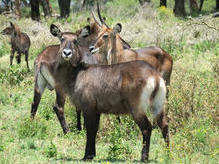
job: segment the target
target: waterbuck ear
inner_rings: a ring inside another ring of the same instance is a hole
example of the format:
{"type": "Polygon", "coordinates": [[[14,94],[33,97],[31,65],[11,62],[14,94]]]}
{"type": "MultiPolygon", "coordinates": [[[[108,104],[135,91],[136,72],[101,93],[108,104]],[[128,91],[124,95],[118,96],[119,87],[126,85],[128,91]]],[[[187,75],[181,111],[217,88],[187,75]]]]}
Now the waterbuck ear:
{"type": "Polygon", "coordinates": [[[60,30],[56,25],[52,24],[50,26],[50,32],[53,36],[57,37],[61,37],[61,31],[60,30]]]}
{"type": "Polygon", "coordinates": [[[91,24],[95,21],[91,18],[89,17],[88,16],[87,21],[90,25],[91,24]]]}
{"type": "Polygon", "coordinates": [[[14,29],[15,28],[13,23],[11,21],[10,23],[11,27],[14,29]]]}
{"type": "Polygon", "coordinates": [[[86,26],[82,29],[80,35],[79,33],[79,37],[87,37],[90,33],[90,26],[88,25],[86,26]]]}
{"type": "Polygon", "coordinates": [[[116,35],[116,33],[120,33],[122,29],[122,25],[119,23],[118,23],[113,27],[113,31],[116,35]]]}

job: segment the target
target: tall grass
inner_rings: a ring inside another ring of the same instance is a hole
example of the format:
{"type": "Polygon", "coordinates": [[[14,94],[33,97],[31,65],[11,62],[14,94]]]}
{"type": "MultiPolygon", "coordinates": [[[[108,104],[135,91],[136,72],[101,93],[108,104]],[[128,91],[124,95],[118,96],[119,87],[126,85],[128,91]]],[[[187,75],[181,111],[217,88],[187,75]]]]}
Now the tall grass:
{"type": "MultiPolygon", "coordinates": [[[[219,115],[218,111],[219,107],[218,99],[219,73],[219,60],[218,56],[219,50],[219,31],[202,24],[203,21],[219,30],[219,21],[206,14],[212,12],[212,2],[208,1],[204,5],[203,11],[206,16],[194,17],[186,19],[180,19],[175,17],[171,8],[159,8],[158,1],[153,1],[155,5],[151,5],[141,8],[137,0],[120,0],[118,1],[108,1],[105,5],[101,7],[103,14],[107,18],[106,21],[112,28],[118,21],[123,25],[122,34],[123,38],[135,48],[154,45],[162,47],[166,51],[173,57],[174,61],[168,103],[168,111],[170,135],[171,139],[170,148],[170,152],[167,151],[159,129],[154,129],[152,133],[150,155],[151,163],[217,163],[218,159],[218,152],[219,136],[218,125],[219,115]]],[[[46,46],[59,43],[57,39],[52,37],[49,31],[49,25],[53,23],[57,24],[64,31],[75,31],[87,24],[86,19],[90,13],[86,11],[75,13],[71,13],[69,20],[58,20],[54,17],[47,19],[42,18],[41,22],[37,23],[28,18],[23,18],[19,21],[12,18],[0,15],[0,31],[8,25],[8,19],[20,25],[21,30],[25,32],[30,36],[32,44],[30,50],[30,65],[32,69],[29,74],[26,70],[26,64],[23,59],[20,66],[14,62],[12,67],[9,66],[10,45],[7,37],[0,36],[0,149],[0,163],[63,163],[67,162],[74,163],[84,163],[79,160],[83,158],[86,136],[85,131],[79,132],[76,129],[76,119],[75,108],[67,101],[65,107],[65,114],[71,130],[70,134],[64,135],[63,134],[57,118],[52,108],[55,100],[55,94],[49,91],[45,91],[38,109],[35,120],[29,119],[31,106],[33,95],[33,63],[35,58],[46,46]]],[[[117,121],[115,116],[107,115],[101,115],[100,127],[97,137],[97,156],[93,163],[132,163],[140,159],[140,155],[142,143],[141,133],[134,121],[130,116],[121,116],[121,124],[117,121]]],[[[55,9],[57,9],[57,1],[51,1],[55,9]]],[[[167,2],[170,7],[174,4],[172,0],[167,2]]]]}

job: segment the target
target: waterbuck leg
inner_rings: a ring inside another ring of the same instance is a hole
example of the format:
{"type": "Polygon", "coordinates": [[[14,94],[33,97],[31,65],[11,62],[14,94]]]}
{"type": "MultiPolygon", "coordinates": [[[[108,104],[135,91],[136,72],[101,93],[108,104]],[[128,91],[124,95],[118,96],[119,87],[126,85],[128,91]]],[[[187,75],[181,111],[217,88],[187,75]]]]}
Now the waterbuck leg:
{"type": "Polygon", "coordinates": [[[45,89],[47,83],[43,77],[42,79],[42,77],[39,73],[36,77],[35,82],[34,91],[34,95],[31,111],[31,117],[33,120],[35,116],[38,108],[39,102],[40,104],[41,97],[45,89]]]}
{"type": "Polygon", "coordinates": [[[14,51],[12,47],[10,57],[10,65],[12,65],[15,51],[14,51]]]}
{"type": "Polygon", "coordinates": [[[39,103],[41,99],[41,95],[39,89],[35,88],[34,91],[34,97],[31,110],[31,117],[33,120],[35,116],[38,108],[39,103]]]}
{"type": "Polygon", "coordinates": [[[143,137],[143,145],[141,157],[141,161],[143,161],[143,162],[148,160],[149,156],[150,139],[152,131],[152,126],[148,119],[145,115],[144,113],[141,115],[137,114],[133,114],[134,119],[137,124],[139,127],[142,133],[143,137]]]}
{"type": "Polygon", "coordinates": [[[164,112],[162,112],[159,116],[157,120],[157,123],[160,128],[162,132],[163,137],[167,145],[168,148],[169,146],[169,137],[168,128],[168,124],[166,120],[166,116],[164,112]]]}
{"type": "Polygon", "coordinates": [[[77,128],[80,132],[82,128],[81,127],[81,111],[76,109],[77,117],[77,128]]]}
{"type": "Polygon", "coordinates": [[[57,91],[56,92],[56,103],[53,108],[53,109],[55,112],[58,118],[64,133],[65,135],[69,130],[66,123],[64,113],[64,108],[65,100],[66,96],[62,94],[57,91]]]}
{"type": "Polygon", "coordinates": [[[83,160],[87,160],[92,159],[96,156],[96,152],[95,145],[96,136],[98,129],[100,117],[100,114],[96,114],[91,112],[89,114],[85,113],[84,116],[85,125],[87,133],[87,137],[86,144],[85,154],[83,160]]]}
{"type": "Polygon", "coordinates": [[[18,55],[16,57],[17,64],[20,64],[21,62],[21,54],[19,52],[18,55]]]}
{"type": "Polygon", "coordinates": [[[117,119],[120,124],[121,122],[121,120],[119,116],[117,116],[117,119]]]}
{"type": "Polygon", "coordinates": [[[25,59],[27,66],[28,71],[30,71],[29,65],[28,62],[28,57],[29,55],[27,50],[25,53],[25,59]]]}

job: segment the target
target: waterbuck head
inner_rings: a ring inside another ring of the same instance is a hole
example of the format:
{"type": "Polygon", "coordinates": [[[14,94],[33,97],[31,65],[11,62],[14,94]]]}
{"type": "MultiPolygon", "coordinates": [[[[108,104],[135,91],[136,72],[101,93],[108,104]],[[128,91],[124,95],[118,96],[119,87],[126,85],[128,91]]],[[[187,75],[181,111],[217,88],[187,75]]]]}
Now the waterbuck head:
{"type": "MultiPolygon", "coordinates": [[[[93,54],[99,51],[103,56],[102,52],[103,53],[107,53],[106,51],[108,45],[108,49],[110,48],[109,44],[112,44],[109,41],[110,36],[113,32],[114,34],[122,32],[121,31],[122,27],[120,23],[116,24],[116,26],[112,29],[106,24],[105,20],[106,19],[101,16],[98,0],[97,2],[97,11],[100,22],[101,23],[99,23],[96,18],[95,20],[99,26],[99,32],[97,38],[96,43],[90,45],[89,49],[93,54]]],[[[131,46],[126,42],[119,36],[118,37],[119,39],[122,43],[124,49],[129,49],[131,46]]],[[[93,11],[92,10],[92,14],[95,19],[95,17],[93,11]]]]}
{"type": "Polygon", "coordinates": [[[13,31],[12,27],[8,26],[10,27],[7,27],[1,31],[1,34],[4,35],[11,35],[13,31]]]}
{"type": "Polygon", "coordinates": [[[64,59],[66,61],[70,61],[73,66],[74,66],[78,63],[80,59],[79,50],[79,44],[78,39],[81,38],[88,36],[89,32],[89,27],[87,26],[83,29],[77,32],[78,33],[65,32],[61,32],[61,31],[56,25],[52,24],[51,23],[50,30],[51,34],[54,36],[59,38],[60,42],[60,46],[59,53],[63,60],[64,59]]]}
{"type": "MultiPolygon", "coordinates": [[[[122,26],[120,23],[117,23],[114,27],[113,29],[107,28],[109,29],[105,29],[99,33],[98,37],[96,41],[93,46],[90,46],[90,49],[89,49],[92,54],[98,53],[98,52],[102,54],[103,55],[108,55],[114,47],[116,47],[115,43],[116,44],[122,40],[120,40],[120,36],[118,34],[121,32],[122,26]]],[[[118,45],[123,47],[123,44],[118,45]]]]}
{"type": "Polygon", "coordinates": [[[3,35],[11,35],[16,36],[20,34],[20,30],[19,27],[11,22],[10,21],[10,26],[6,27],[1,33],[3,35]]]}

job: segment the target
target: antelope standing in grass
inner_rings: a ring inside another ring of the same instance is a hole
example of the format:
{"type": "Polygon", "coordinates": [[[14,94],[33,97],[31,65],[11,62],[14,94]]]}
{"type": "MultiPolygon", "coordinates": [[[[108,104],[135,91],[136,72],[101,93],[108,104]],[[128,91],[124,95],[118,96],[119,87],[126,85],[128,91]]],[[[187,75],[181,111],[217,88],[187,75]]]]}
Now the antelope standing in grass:
{"type": "Polygon", "coordinates": [[[21,55],[22,53],[25,54],[25,59],[28,71],[30,71],[29,65],[28,62],[29,50],[31,43],[29,36],[27,34],[20,31],[19,27],[11,22],[10,21],[10,26],[4,29],[1,33],[1,34],[6,35],[10,35],[11,37],[11,50],[10,61],[10,65],[12,65],[14,56],[15,51],[16,52],[19,54],[16,57],[17,63],[20,64],[21,60],[21,55]]]}
{"type": "MultiPolygon", "coordinates": [[[[55,79],[57,78],[53,71],[55,68],[57,60],[59,48],[60,45],[51,45],[53,46],[49,46],[42,51],[37,57],[34,64],[35,70],[35,79],[34,92],[34,96],[31,109],[31,117],[34,118],[36,114],[42,95],[46,87],[50,90],[54,89],[53,84],[50,84],[50,81],[47,76],[41,76],[43,75],[41,71],[41,65],[42,65],[47,68],[49,75],[55,79]]],[[[89,24],[89,26],[87,26],[83,29],[76,32],[76,36],[80,35],[84,37],[80,37],[80,43],[83,43],[84,50],[89,52],[88,48],[90,44],[94,42],[96,40],[97,36],[100,31],[100,26],[95,19],[96,19],[93,13],[92,11],[93,18],[89,18],[87,19],[89,24]]],[[[64,133],[68,133],[68,127],[65,120],[64,111],[64,107],[65,99],[66,95],[62,97],[63,93],[59,93],[59,90],[56,90],[56,104],[53,109],[54,109],[60,122],[62,128],[64,133]]],[[[84,63],[91,64],[105,64],[107,63],[105,58],[100,54],[90,55],[90,53],[84,53],[82,59],[84,63]]],[[[77,112],[77,129],[81,131],[80,113],[82,113],[78,110],[76,110],[77,112]]],[[[64,35],[75,36],[75,33],[67,32],[62,32],[63,37],[64,35]]],[[[58,30],[57,26],[52,25],[52,30],[58,30]]],[[[126,45],[125,41],[123,45],[126,45]]]]}
{"type": "MultiPolygon", "coordinates": [[[[78,37],[61,37],[60,41],[61,41],[58,60],[55,68],[61,68],[69,71],[58,75],[60,83],[65,83],[69,85],[54,85],[59,90],[66,90],[70,96],[71,101],[77,108],[83,112],[87,134],[87,138],[85,151],[84,160],[91,159],[96,155],[95,142],[96,136],[98,129],[100,117],[101,113],[110,114],[129,114],[133,116],[133,118],[141,130],[143,137],[143,145],[141,157],[142,162],[148,160],[149,154],[150,139],[152,130],[152,126],[147,117],[146,116],[146,111],[149,107],[155,121],[162,112],[166,97],[166,88],[164,80],[156,70],[149,64],[143,61],[135,61],[112,65],[86,65],[81,61],[84,51],[80,44],[78,37]],[[67,80],[65,76],[68,76],[67,80]]],[[[161,120],[157,121],[157,122],[162,131],[163,136],[168,146],[169,144],[168,132],[167,125],[161,120]]],[[[63,34],[58,30],[52,30],[52,34],[60,38],[63,34]]]]}
{"type": "MultiPolygon", "coordinates": [[[[118,23],[113,29],[109,28],[109,27],[105,22],[100,13],[99,6],[97,2],[97,10],[100,21],[102,26],[100,31],[98,35],[98,38],[94,44],[94,45],[90,46],[90,51],[94,54],[98,53],[102,55],[107,60],[107,64],[113,64],[120,63],[137,60],[142,60],[148,63],[159,72],[164,79],[167,87],[168,86],[170,85],[170,77],[172,72],[172,68],[173,62],[172,58],[169,54],[159,47],[154,46],[150,47],[141,48],[136,50],[126,47],[124,47],[124,40],[120,37],[119,33],[121,32],[122,26],[122,25],[118,23]]],[[[160,122],[162,121],[165,128],[162,130],[167,130],[168,128],[167,120],[166,119],[168,111],[166,111],[166,113],[161,112],[159,120],[160,122]]],[[[168,98],[168,87],[166,97],[168,98]]]]}
{"type": "Polygon", "coordinates": [[[102,17],[100,12],[98,0],[97,3],[97,9],[98,15],[100,22],[96,19],[95,20],[99,26],[99,31],[98,36],[96,41],[92,46],[91,44],[90,49],[91,53],[96,54],[97,52],[103,56],[102,58],[106,58],[107,63],[105,64],[113,64],[130,61],[137,60],[143,60],[147,62],[153,66],[158,72],[160,72],[165,81],[167,86],[171,85],[170,84],[170,79],[172,71],[173,61],[171,56],[161,48],[156,46],[146,47],[138,49],[135,50],[131,49],[130,45],[123,40],[119,34],[120,33],[122,29],[122,25],[120,23],[116,24],[114,28],[112,29],[107,25],[105,21],[102,17]]]}
{"type": "MultiPolygon", "coordinates": [[[[56,94],[56,103],[53,109],[57,115],[64,133],[67,133],[69,129],[66,123],[64,113],[64,105],[67,92],[66,90],[60,90],[58,86],[63,85],[65,86],[69,84],[60,82],[59,76],[62,76],[62,81],[64,77],[67,81],[69,75],[68,73],[68,69],[64,67],[62,68],[58,68],[56,67],[59,55],[58,54],[60,45],[51,45],[44,49],[37,57],[34,63],[35,71],[35,75],[34,96],[31,111],[31,117],[34,118],[36,114],[41,98],[45,88],[52,90],[55,88],[56,94]]],[[[91,38],[96,38],[97,34],[96,27],[94,22],[92,18],[88,18],[90,25],[91,26],[87,26],[81,30],[77,31],[76,33],[66,32],[59,32],[60,36],[58,36],[61,41],[64,38],[77,38],[77,36],[80,36],[81,43],[83,43],[85,51],[90,52],[87,48],[89,43],[94,39],[91,38]],[[92,35],[88,34],[92,33],[92,35]]],[[[94,56],[88,54],[84,52],[82,60],[84,63],[91,64],[96,64],[100,62],[103,62],[98,55],[94,56]]],[[[81,112],[77,110],[77,129],[81,131],[80,116],[81,112]]],[[[51,34],[55,33],[52,31],[60,31],[57,26],[51,24],[51,34]]],[[[65,53],[68,54],[67,50],[65,53]]]]}

